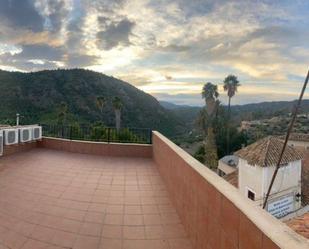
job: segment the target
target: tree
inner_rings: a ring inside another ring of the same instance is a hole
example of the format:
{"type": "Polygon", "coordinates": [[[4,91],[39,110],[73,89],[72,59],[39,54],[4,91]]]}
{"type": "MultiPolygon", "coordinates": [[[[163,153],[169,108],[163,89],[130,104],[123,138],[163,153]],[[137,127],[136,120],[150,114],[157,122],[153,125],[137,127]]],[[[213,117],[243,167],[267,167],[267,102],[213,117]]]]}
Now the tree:
{"type": "Polygon", "coordinates": [[[223,85],[224,91],[227,91],[228,99],[228,111],[227,130],[227,152],[229,155],[230,145],[230,120],[231,106],[230,108],[231,103],[231,99],[235,94],[237,91],[237,89],[240,85],[238,80],[236,76],[234,75],[228,75],[224,80],[224,87],[223,85]]]}
{"type": "Polygon", "coordinates": [[[218,160],[216,142],[214,133],[213,124],[217,112],[217,108],[219,103],[218,98],[219,94],[217,88],[217,86],[209,82],[204,85],[202,92],[202,97],[205,99],[206,109],[202,110],[200,114],[199,124],[204,132],[204,134],[207,134],[206,139],[204,142],[205,154],[204,161],[206,166],[207,166],[211,169],[217,169],[218,160]]]}
{"type": "Polygon", "coordinates": [[[99,109],[101,114],[101,118],[103,122],[103,110],[106,103],[106,100],[104,96],[98,96],[96,99],[96,105],[99,109]]]}
{"type": "Polygon", "coordinates": [[[67,104],[65,102],[61,102],[58,113],[58,124],[63,125],[65,125],[67,120],[68,108],[67,104]]]}
{"type": "Polygon", "coordinates": [[[216,101],[219,95],[217,88],[217,85],[215,85],[210,82],[207,82],[203,87],[202,94],[202,98],[204,98],[205,99],[207,114],[210,116],[214,113],[216,105],[216,101]]]}
{"type": "Polygon", "coordinates": [[[120,131],[121,123],[121,110],[123,105],[121,99],[119,97],[115,97],[112,102],[115,113],[116,129],[118,133],[120,131]]]}
{"type": "Polygon", "coordinates": [[[204,147],[205,149],[205,165],[206,165],[211,169],[215,171],[218,165],[218,158],[216,142],[215,136],[212,127],[208,127],[207,134],[207,139],[204,147]]]}

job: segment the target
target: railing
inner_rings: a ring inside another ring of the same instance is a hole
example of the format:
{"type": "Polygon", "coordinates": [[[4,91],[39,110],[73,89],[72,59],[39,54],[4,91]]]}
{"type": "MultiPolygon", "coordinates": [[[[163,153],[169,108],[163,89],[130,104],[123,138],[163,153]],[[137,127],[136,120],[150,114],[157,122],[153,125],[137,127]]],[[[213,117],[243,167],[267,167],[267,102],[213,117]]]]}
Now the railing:
{"type": "Polygon", "coordinates": [[[42,124],[43,136],[50,137],[60,138],[74,140],[81,140],[101,142],[113,143],[129,143],[148,144],[152,144],[152,133],[151,129],[143,128],[122,128],[118,130],[113,127],[94,126],[84,125],[75,125],[71,126],[59,125],[50,125],[42,124]]]}

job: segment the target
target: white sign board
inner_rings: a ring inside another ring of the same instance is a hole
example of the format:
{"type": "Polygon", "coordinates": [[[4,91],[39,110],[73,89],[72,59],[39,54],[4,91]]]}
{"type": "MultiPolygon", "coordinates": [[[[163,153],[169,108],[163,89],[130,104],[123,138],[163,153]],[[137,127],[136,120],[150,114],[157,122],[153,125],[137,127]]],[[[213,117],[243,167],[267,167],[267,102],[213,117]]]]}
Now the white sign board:
{"type": "Polygon", "coordinates": [[[269,213],[270,213],[277,218],[280,218],[294,211],[294,196],[292,195],[288,195],[290,196],[285,196],[275,200],[276,201],[271,201],[268,205],[267,209],[269,213]]]}

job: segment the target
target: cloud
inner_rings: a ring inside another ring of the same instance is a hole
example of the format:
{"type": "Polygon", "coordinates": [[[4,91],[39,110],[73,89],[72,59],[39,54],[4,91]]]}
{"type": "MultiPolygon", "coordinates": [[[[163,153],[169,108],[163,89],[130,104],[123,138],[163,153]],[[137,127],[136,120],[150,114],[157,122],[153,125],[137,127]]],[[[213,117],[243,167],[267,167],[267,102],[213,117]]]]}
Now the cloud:
{"type": "Polygon", "coordinates": [[[236,74],[244,85],[234,102],[255,101],[253,94],[258,95],[257,99],[271,99],[278,87],[284,85],[283,97],[288,97],[287,92],[292,92],[307,70],[309,47],[308,17],[309,1],[299,0],[292,3],[288,1],[200,0],[189,1],[185,0],[117,0],[113,1],[105,0],[1,0],[0,5],[0,67],[28,71],[60,67],[84,67],[119,77],[157,96],[163,96],[179,102],[181,97],[186,101],[197,102],[190,94],[197,94],[199,100],[199,87],[205,82],[210,81],[219,85],[226,75],[231,73],[236,74]],[[258,87],[269,85],[265,91],[258,87]],[[178,96],[178,101],[171,93],[178,96]]]}
{"type": "Polygon", "coordinates": [[[5,53],[0,55],[0,68],[10,68],[10,70],[17,70],[15,69],[22,71],[33,71],[42,70],[47,68],[52,69],[58,68],[60,66],[55,62],[44,60],[34,59],[36,60],[28,59],[20,59],[16,58],[9,53],[5,53]]]}
{"type": "Polygon", "coordinates": [[[118,22],[112,22],[108,25],[108,19],[103,18],[99,18],[99,22],[101,22],[101,26],[105,26],[104,30],[97,33],[97,43],[98,47],[105,50],[109,50],[115,47],[122,46],[127,46],[131,45],[130,38],[132,34],[132,30],[135,26],[135,22],[129,20],[129,19],[125,18],[118,22]]]}
{"type": "Polygon", "coordinates": [[[69,12],[66,7],[65,2],[66,1],[60,0],[48,0],[48,12],[49,12],[47,17],[50,23],[52,33],[53,32],[58,32],[62,28],[66,18],[69,12]]]}
{"type": "Polygon", "coordinates": [[[87,67],[91,65],[97,64],[98,62],[99,57],[91,55],[81,54],[77,53],[73,54],[70,53],[66,55],[65,65],[68,67],[74,67],[72,68],[79,67],[87,67]]]}
{"type": "Polygon", "coordinates": [[[10,26],[14,28],[21,29],[28,29],[35,32],[39,32],[43,30],[44,19],[37,10],[34,5],[34,1],[30,0],[0,0],[0,20],[10,26]]]}
{"type": "Polygon", "coordinates": [[[22,50],[21,52],[16,54],[12,56],[13,59],[24,60],[28,60],[33,59],[40,60],[57,61],[61,61],[63,57],[64,53],[64,49],[61,47],[52,47],[45,44],[37,44],[33,45],[23,45],[21,46],[22,50]]]}

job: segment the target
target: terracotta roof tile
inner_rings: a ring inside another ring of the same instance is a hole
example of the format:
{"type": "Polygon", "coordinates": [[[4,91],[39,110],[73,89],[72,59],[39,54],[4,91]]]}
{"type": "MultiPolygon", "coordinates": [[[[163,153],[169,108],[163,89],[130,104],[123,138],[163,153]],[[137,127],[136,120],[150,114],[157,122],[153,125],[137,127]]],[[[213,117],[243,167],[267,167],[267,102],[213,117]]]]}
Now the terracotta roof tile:
{"type": "Polygon", "coordinates": [[[238,188],[238,169],[233,172],[224,176],[223,178],[231,184],[237,188],[238,188]]]}
{"type": "Polygon", "coordinates": [[[309,239],[309,212],[308,212],[303,215],[292,219],[287,221],[286,222],[287,225],[296,232],[301,235],[308,239],[309,239]]]}
{"type": "MultiPolygon", "coordinates": [[[[284,143],[281,139],[275,137],[269,136],[254,143],[234,153],[236,155],[243,159],[247,160],[248,163],[252,165],[257,165],[263,167],[271,166],[275,166],[279,159],[284,143]]],[[[281,164],[285,164],[294,161],[301,160],[303,157],[302,153],[290,146],[287,146],[284,153],[281,164]]]]}

